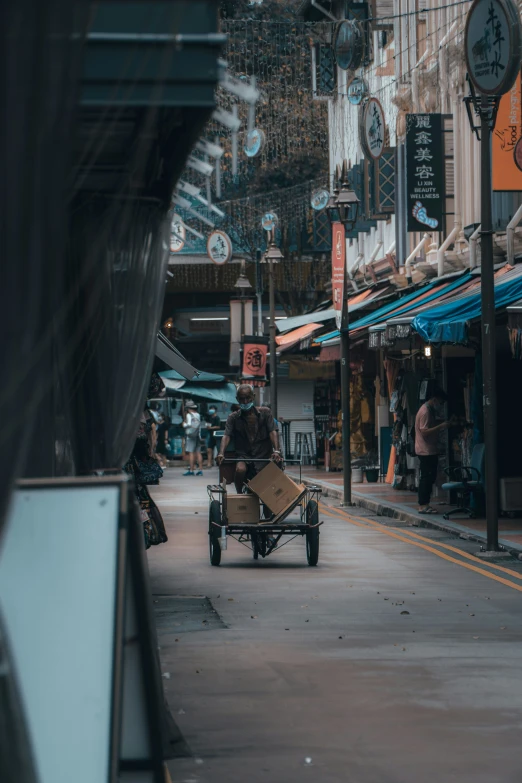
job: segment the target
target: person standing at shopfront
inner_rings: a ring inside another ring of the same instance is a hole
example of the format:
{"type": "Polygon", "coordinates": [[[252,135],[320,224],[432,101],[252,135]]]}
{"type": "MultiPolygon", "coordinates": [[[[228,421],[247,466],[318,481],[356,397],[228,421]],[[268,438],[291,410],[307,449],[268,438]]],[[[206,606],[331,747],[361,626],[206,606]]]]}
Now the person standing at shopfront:
{"type": "Polygon", "coordinates": [[[183,426],[186,435],[185,450],[189,457],[189,469],[183,474],[184,476],[203,475],[203,460],[201,452],[201,419],[198,410],[197,405],[191,401],[185,402],[186,416],[183,426]],[[198,463],[198,470],[195,474],[195,468],[196,458],[198,463]]]}
{"type": "Polygon", "coordinates": [[[215,434],[219,430],[221,429],[221,420],[217,413],[217,409],[215,405],[211,405],[208,410],[207,423],[207,438],[206,442],[207,450],[207,468],[211,468],[213,466],[214,456],[214,451],[217,444],[215,434]]]}
{"type": "Polygon", "coordinates": [[[433,514],[437,512],[430,506],[432,489],[437,477],[440,433],[449,428],[449,422],[442,420],[440,413],[442,407],[447,400],[447,394],[439,387],[435,387],[430,399],[420,407],[416,417],[415,426],[415,453],[420,463],[420,475],[418,495],[419,513],[424,514],[433,514]]]}

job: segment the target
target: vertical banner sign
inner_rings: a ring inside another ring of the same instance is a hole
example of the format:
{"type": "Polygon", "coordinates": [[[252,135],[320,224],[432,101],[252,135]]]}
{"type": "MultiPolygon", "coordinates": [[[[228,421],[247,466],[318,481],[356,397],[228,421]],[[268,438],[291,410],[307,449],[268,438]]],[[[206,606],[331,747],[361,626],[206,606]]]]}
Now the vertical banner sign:
{"type": "Polygon", "coordinates": [[[510,91],[502,96],[499,105],[495,128],[492,138],[492,182],[494,191],[522,191],[522,172],[517,164],[515,156],[515,150],[517,143],[522,137],[521,84],[521,77],[519,73],[513,86],[510,91]]]}
{"type": "Polygon", "coordinates": [[[445,192],[445,166],[442,118],[442,114],[408,114],[406,135],[407,199],[407,232],[416,232],[424,230],[443,231],[444,200],[445,192]]]}
{"type": "Polygon", "coordinates": [[[341,329],[342,313],[342,307],[344,292],[345,254],[346,250],[345,231],[343,223],[335,222],[332,225],[332,294],[337,328],[341,329]]]}
{"type": "Polygon", "coordinates": [[[242,379],[255,378],[266,378],[266,372],[268,345],[267,338],[252,336],[245,336],[243,339],[243,354],[242,379]]]}

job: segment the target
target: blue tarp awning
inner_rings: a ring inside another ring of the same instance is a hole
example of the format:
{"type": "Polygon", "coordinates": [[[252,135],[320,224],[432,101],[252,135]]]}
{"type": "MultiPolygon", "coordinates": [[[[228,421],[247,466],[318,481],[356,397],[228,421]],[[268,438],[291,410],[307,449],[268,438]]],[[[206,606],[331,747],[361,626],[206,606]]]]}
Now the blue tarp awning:
{"type": "MultiPolygon", "coordinates": [[[[197,376],[189,379],[193,383],[197,382],[199,383],[222,382],[226,381],[225,376],[201,371],[199,371],[197,376]]],[[[185,377],[175,370],[171,370],[158,373],[160,377],[175,381],[188,380],[185,377]]]]}
{"type": "Polygon", "coordinates": [[[229,382],[219,387],[209,388],[204,386],[191,383],[186,383],[175,392],[186,396],[231,404],[237,403],[236,394],[237,390],[235,384],[229,382]]]}
{"type": "MultiPolygon", "coordinates": [[[[468,340],[468,322],[481,316],[481,291],[479,289],[473,293],[458,299],[435,307],[417,315],[412,322],[412,327],[427,343],[440,343],[465,344],[468,340]]],[[[515,278],[504,280],[500,277],[495,285],[495,306],[497,310],[506,306],[516,301],[522,297],[522,274],[518,274],[515,278]]]]}
{"type": "MultiPolygon", "coordinates": [[[[435,281],[397,300],[392,301],[349,325],[349,332],[386,321],[392,315],[396,317],[416,308],[421,304],[424,305],[459,288],[470,279],[470,274],[466,273],[451,281],[441,288],[441,281],[435,281]],[[420,303],[419,297],[423,297],[420,303]]],[[[340,332],[336,330],[316,338],[314,343],[319,343],[339,337],[340,332]]]]}

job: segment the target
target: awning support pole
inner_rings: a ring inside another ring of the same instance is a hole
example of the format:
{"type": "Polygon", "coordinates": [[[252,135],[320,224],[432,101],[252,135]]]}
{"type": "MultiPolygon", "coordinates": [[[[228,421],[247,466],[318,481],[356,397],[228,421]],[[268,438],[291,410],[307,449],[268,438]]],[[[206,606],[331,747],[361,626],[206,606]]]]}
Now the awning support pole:
{"type": "Polygon", "coordinates": [[[341,373],[342,429],[343,471],[343,506],[352,506],[351,476],[351,419],[350,412],[351,408],[350,391],[350,348],[349,325],[349,314],[348,301],[346,296],[347,278],[345,263],[344,268],[344,280],[340,337],[341,349],[341,373]]]}
{"type": "Polygon", "coordinates": [[[482,329],[483,383],[483,401],[485,456],[485,493],[487,532],[487,551],[498,551],[498,486],[497,463],[497,404],[496,381],[496,342],[495,299],[493,253],[491,153],[490,143],[491,133],[490,123],[492,118],[487,96],[482,96],[480,106],[481,128],[481,287],[482,329]]]}

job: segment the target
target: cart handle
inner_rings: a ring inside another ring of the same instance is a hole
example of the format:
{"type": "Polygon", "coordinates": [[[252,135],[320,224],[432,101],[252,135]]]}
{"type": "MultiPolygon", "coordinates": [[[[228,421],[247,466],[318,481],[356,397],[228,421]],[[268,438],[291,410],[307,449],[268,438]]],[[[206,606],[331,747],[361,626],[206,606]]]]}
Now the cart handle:
{"type": "MultiPolygon", "coordinates": [[[[229,459],[225,458],[221,464],[233,464],[241,462],[252,463],[270,463],[275,461],[271,459],[241,458],[229,459]]],[[[302,460],[292,460],[286,459],[282,457],[281,462],[289,464],[299,465],[299,482],[302,483],[302,460]]]]}

